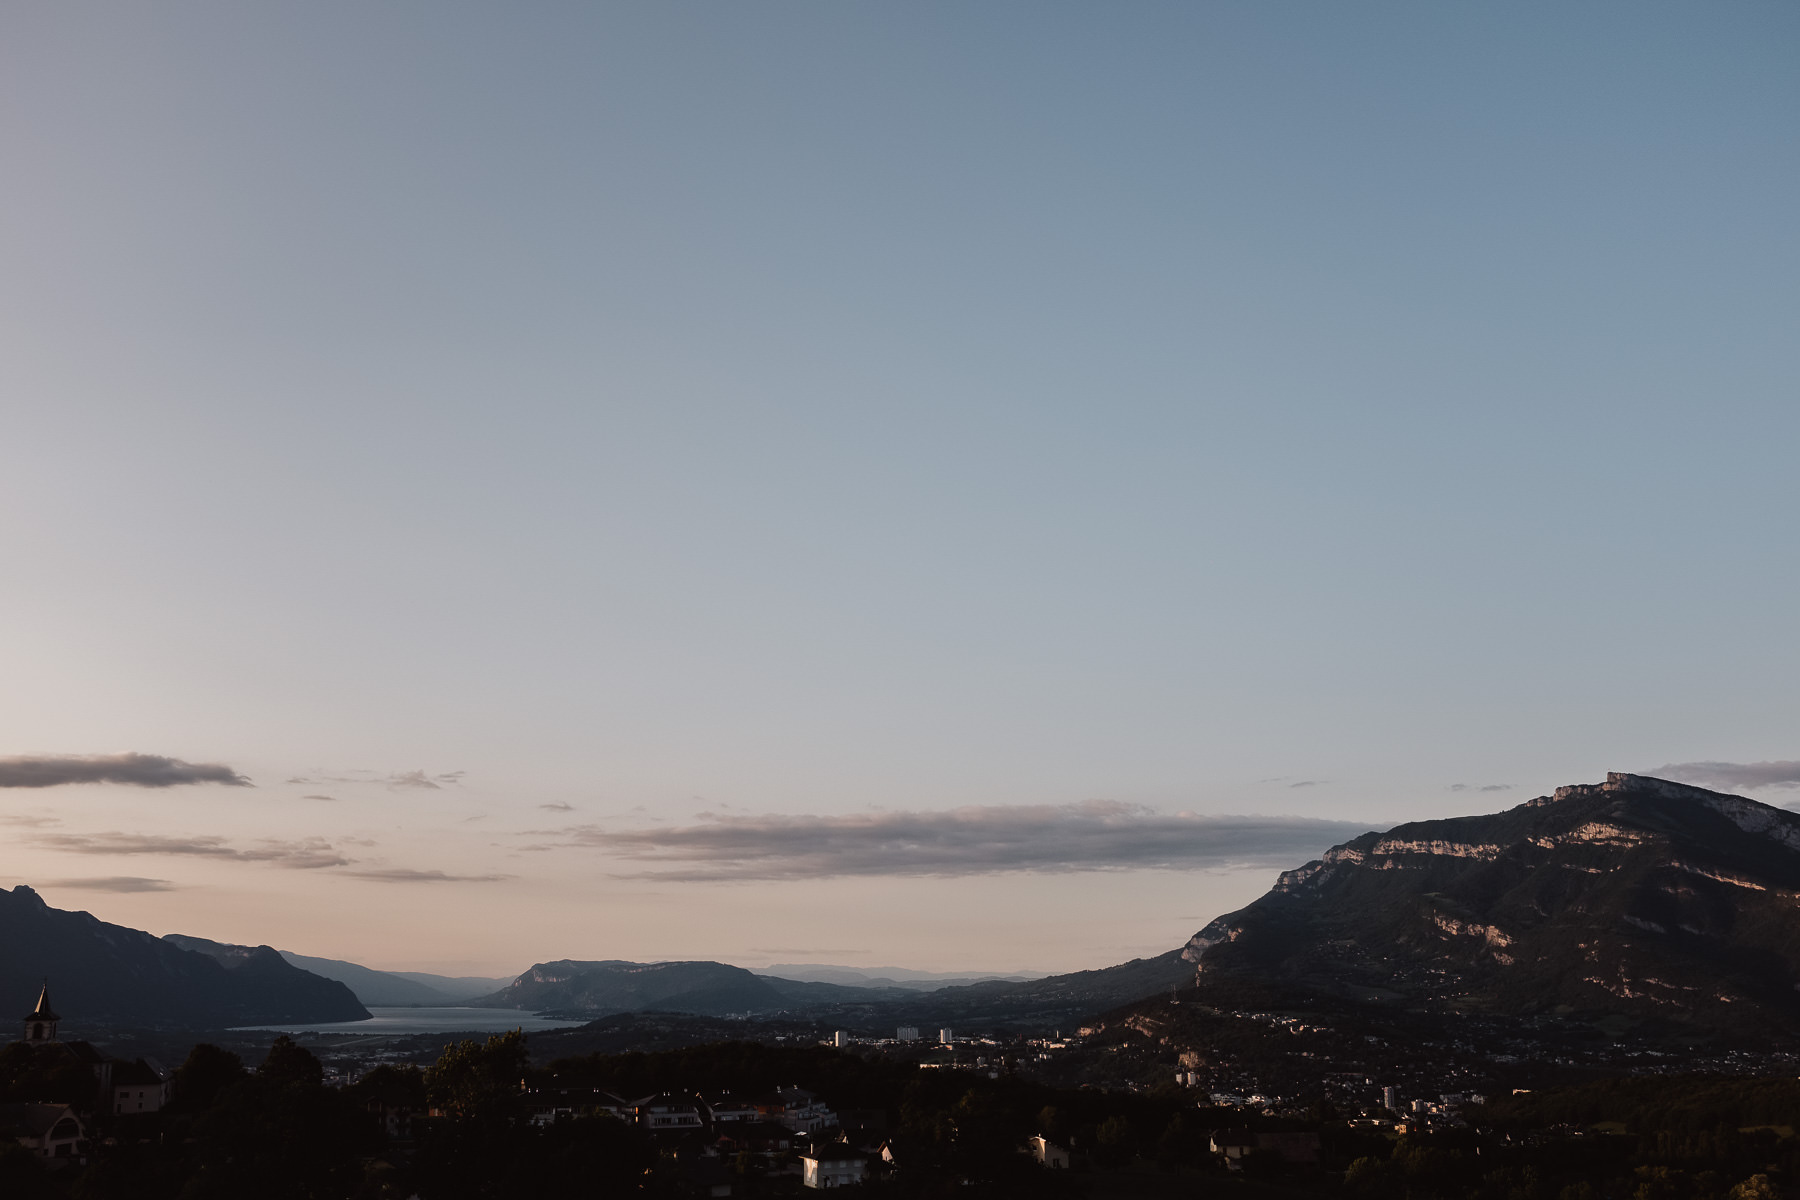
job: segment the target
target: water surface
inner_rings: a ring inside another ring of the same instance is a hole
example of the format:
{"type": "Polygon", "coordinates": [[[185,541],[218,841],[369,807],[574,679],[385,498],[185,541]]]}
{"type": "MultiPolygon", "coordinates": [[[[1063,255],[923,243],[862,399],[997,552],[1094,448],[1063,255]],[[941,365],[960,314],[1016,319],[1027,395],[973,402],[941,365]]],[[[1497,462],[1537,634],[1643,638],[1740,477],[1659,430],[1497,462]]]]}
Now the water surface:
{"type": "Polygon", "coordinates": [[[288,1033],[358,1033],[392,1035],[460,1032],[464,1031],[497,1032],[521,1028],[527,1033],[577,1025],[580,1021],[547,1017],[518,1010],[468,1007],[368,1007],[372,1018],[363,1021],[249,1026],[239,1028],[288,1033]]]}

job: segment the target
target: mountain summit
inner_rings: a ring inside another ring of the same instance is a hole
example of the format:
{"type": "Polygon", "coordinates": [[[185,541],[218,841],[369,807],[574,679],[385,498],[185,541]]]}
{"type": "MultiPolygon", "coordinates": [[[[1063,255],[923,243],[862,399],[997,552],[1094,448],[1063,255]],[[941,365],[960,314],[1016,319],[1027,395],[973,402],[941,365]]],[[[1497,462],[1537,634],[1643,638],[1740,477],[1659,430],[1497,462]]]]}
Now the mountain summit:
{"type": "Polygon", "coordinates": [[[29,886],[0,889],[0,999],[21,1014],[47,978],[54,987],[63,1016],[74,1026],[128,1028],[215,1028],[267,1023],[355,1021],[370,1015],[345,986],[288,965],[273,949],[223,946],[198,939],[162,939],[143,931],[100,921],[89,913],[53,909],[29,886]]]}
{"type": "Polygon", "coordinates": [[[1212,921],[1189,941],[1181,956],[1198,968],[1201,985],[1249,977],[1346,999],[1401,1002],[1521,1015],[1547,1011],[1611,1011],[1722,1026],[1751,1018],[1800,1027],[1800,816],[1750,799],[1643,776],[1612,772],[1602,784],[1568,786],[1503,813],[1409,823],[1383,833],[1367,833],[1280,877],[1273,889],[1251,905],[1212,921]]]}

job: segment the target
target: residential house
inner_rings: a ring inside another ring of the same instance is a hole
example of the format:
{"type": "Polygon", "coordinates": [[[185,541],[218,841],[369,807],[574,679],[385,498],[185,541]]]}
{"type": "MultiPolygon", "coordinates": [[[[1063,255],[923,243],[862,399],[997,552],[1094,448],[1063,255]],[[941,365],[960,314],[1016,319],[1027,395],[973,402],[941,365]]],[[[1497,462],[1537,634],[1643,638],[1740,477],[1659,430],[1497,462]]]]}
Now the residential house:
{"type": "Polygon", "coordinates": [[[711,1123],[715,1127],[741,1122],[757,1121],[760,1115],[757,1105],[751,1102],[735,1098],[728,1093],[721,1093],[715,1098],[704,1103],[711,1123]]]}
{"type": "Polygon", "coordinates": [[[87,1132],[75,1110],[66,1104],[36,1103],[0,1104],[0,1137],[12,1138],[52,1166],[61,1166],[84,1157],[87,1152],[87,1132]]]}
{"type": "Polygon", "coordinates": [[[863,1182],[867,1171],[867,1157],[841,1144],[817,1149],[811,1154],[801,1156],[802,1173],[801,1184],[803,1188],[818,1189],[852,1186],[863,1182]]]}
{"type": "Polygon", "coordinates": [[[660,1093],[634,1102],[632,1106],[639,1126],[654,1133],[691,1131],[702,1129],[705,1124],[700,1103],[696,1097],[660,1093]]]}
{"type": "Polygon", "coordinates": [[[774,1120],[799,1133],[812,1133],[837,1124],[837,1118],[812,1092],[796,1087],[790,1087],[758,1099],[755,1104],[760,1114],[766,1119],[774,1120]]]}
{"type": "Polygon", "coordinates": [[[1255,1131],[1242,1127],[1219,1130],[1212,1135],[1211,1143],[1213,1152],[1223,1156],[1229,1170],[1241,1170],[1243,1158],[1253,1151],[1275,1154],[1291,1165],[1315,1165],[1319,1162],[1320,1142],[1317,1132],[1255,1131]]]}
{"type": "Polygon", "coordinates": [[[111,1110],[115,1116],[158,1112],[168,1103],[171,1093],[171,1074],[156,1061],[140,1058],[128,1063],[120,1062],[114,1064],[111,1073],[111,1110]]]}

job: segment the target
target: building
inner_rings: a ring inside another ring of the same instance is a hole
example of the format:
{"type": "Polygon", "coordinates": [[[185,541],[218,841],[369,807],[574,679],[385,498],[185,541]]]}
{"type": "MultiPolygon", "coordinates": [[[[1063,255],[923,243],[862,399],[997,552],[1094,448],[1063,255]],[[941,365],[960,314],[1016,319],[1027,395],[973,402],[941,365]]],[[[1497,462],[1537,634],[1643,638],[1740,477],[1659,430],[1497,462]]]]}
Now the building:
{"type": "Polygon", "coordinates": [[[902,1042],[916,1041],[919,1037],[919,1028],[912,1026],[901,1026],[896,1029],[896,1040],[902,1042]]]}
{"type": "Polygon", "coordinates": [[[1387,1086],[1382,1089],[1382,1103],[1383,1107],[1396,1112],[1400,1111],[1401,1106],[1397,1087],[1387,1086]]]}
{"type": "Polygon", "coordinates": [[[61,1018],[52,1010],[48,997],[48,989],[46,980],[34,1010],[23,1018],[25,1026],[23,1041],[32,1045],[58,1042],[57,1029],[61,1018]]]}
{"type": "Polygon", "coordinates": [[[1278,1156],[1290,1165],[1316,1165],[1319,1159],[1320,1141],[1318,1133],[1307,1132],[1257,1131],[1246,1128],[1231,1128],[1217,1131],[1212,1135],[1211,1150],[1225,1159],[1227,1168],[1234,1171],[1243,1169],[1243,1159],[1253,1151],[1278,1156]]]}
{"type": "Polygon", "coordinates": [[[1256,1136],[1250,1129],[1234,1127],[1216,1131],[1211,1135],[1210,1146],[1212,1152],[1223,1157],[1228,1168],[1234,1170],[1241,1169],[1241,1160],[1257,1148],[1256,1136]]]}
{"type": "Polygon", "coordinates": [[[1028,1145],[1034,1160],[1044,1167],[1055,1169],[1067,1169],[1070,1164],[1069,1153],[1067,1149],[1052,1142],[1041,1135],[1035,1135],[1028,1140],[1028,1145]]]}
{"type": "Polygon", "coordinates": [[[756,1105],[760,1115],[765,1119],[774,1121],[798,1133],[811,1133],[838,1124],[835,1114],[811,1092],[797,1087],[783,1089],[758,1100],[756,1105]]]}
{"type": "Polygon", "coordinates": [[[834,1033],[833,1038],[833,1045],[837,1048],[844,1048],[850,1045],[850,1035],[845,1031],[839,1030],[834,1033]]]}
{"type": "Polygon", "coordinates": [[[170,1099],[170,1073],[155,1061],[141,1058],[129,1063],[119,1062],[114,1064],[111,1074],[111,1111],[116,1115],[151,1113],[159,1111],[170,1099]]]}
{"type": "Polygon", "coordinates": [[[939,1031],[939,1043],[945,1045],[949,1045],[954,1043],[954,1037],[952,1028],[941,1028],[939,1031]]]}
{"type": "Polygon", "coordinates": [[[84,1157],[87,1151],[87,1133],[73,1107],[63,1104],[43,1103],[0,1104],[0,1138],[11,1138],[42,1159],[48,1160],[51,1166],[62,1166],[84,1157]]]}
{"type": "Polygon", "coordinates": [[[704,1126],[700,1105],[695,1098],[662,1093],[634,1102],[633,1107],[639,1127],[655,1132],[698,1130],[704,1126]]]}
{"type": "Polygon", "coordinates": [[[811,1189],[821,1189],[852,1186],[862,1183],[866,1175],[867,1161],[865,1156],[846,1147],[829,1147],[801,1157],[802,1170],[801,1187],[811,1189]]]}
{"type": "Polygon", "coordinates": [[[757,1105],[736,1099],[728,1093],[722,1093],[715,1099],[706,1103],[712,1125],[716,1126],[735,1123],[756,1121],[760,1115],[757,1105]]]}
{"type": "MultiPolygon", "coordinates": [[[[117,1101],[114,1092],[114,1071],[136,1066],[110,1058],[85,1041],[63,1041],[59,1035],[60,1017],[51,1006],[46,981],[34,1009],[23,1017],[23,1036],[16,1045],[23,1045],[45,1065],[51,1057],[88,1070],[97,1082],[97,1104],[104,1113],[117,1101]]],[[[144,1111],[154,1111],[149,1106],[152,1095],[146,1092],[144,1111]]],[[[157,1108],[168,1099],[166,1087],[157,1103],[157,1108]]],[[[168,1075],[159,1067],[152,1067],[165,1081],[168,1075]]],[[[137,1098],[134,1091],[131,1111],[138,1111],[135,1106],[137,1098]]]]}

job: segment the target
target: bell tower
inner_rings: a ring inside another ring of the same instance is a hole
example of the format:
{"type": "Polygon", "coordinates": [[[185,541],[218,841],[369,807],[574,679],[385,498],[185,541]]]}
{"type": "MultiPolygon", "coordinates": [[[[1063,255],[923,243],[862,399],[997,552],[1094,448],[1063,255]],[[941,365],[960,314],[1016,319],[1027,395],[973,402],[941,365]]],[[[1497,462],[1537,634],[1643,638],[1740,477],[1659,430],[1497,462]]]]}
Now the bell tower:
{"type": "Polygon", "coordinates": [[[30,1044],[57,1042],[57,1028],[60,1018],[50,1006],[46,981],[34,1010],[24,1017],[24,1041],[30,1044]]]}

